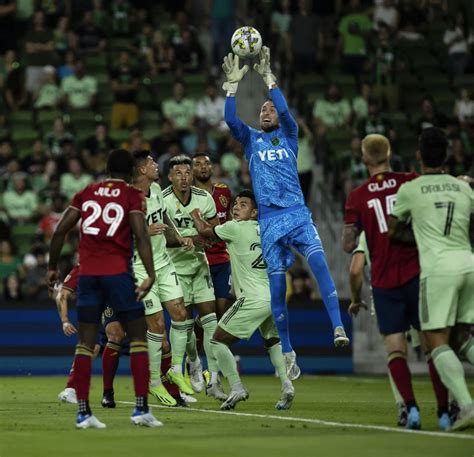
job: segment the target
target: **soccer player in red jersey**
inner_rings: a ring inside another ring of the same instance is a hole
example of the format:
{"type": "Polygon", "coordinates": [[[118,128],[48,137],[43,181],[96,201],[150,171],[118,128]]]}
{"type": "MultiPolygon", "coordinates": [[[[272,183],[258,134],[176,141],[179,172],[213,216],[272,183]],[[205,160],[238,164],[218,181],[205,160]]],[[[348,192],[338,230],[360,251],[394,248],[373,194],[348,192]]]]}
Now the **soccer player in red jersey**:
{"type": "MultiPolygon", "coordinates": [[[[214,183],[212,179],[213,167],[209,156],[204,153],[197,153],[193,158],[193,174],[195,186],[210,193],[215,201],[219,223],[222,224],[232,219],[230,211],[231,207],[231,192],[228,186],[222,183],[214,183]]],[[[229,307],[230,303],[229,297],[230,291],[230,259],[225,242],[218,242],[205,250],[210,267],[216,301],[216,312],[218,321],[229,307]]]]}
{"type": "MultiPolygon", "coordinates": [[[[397,190],[403,183],[414,179],[417,175],[413,173],[398,173],[390,171],[390,144],[386,137],[376,134],[372,134],[365,137],[362,143],[362,157],[371,177],[349,194],[345,207],[345,223],[343,237],[344,250],[349,253],[355,249],[358,234],[364,229],[372,263],[371,278],[375,308],[380,332],[383,336],[388,356],[388,369],[404,401],[408,411],[407,428],[418,430],[421,426],[421,418],[412,388],[411,375],[406,358],[407,350],[405,333],[411,326],[420,331],[418,312],[419,271],[418,254],[416,246],[393,242],[389,239],[387,220],[395,203],[397,190]]],[[[438,415],[447,414],[448,400],[447,390],[443,388],[438,375],[431,360],[428,360],[429,369],[438,402],[438,415]]],[[[352,303],[353,310],[358,304],[352,303]]]]}
{"type": "Polygon", "coordinates": [[[110,178],[100,182],[91,184],[76,194],[55,230],[51,243],[47,282],[51,292],[58,278],[57,265],[66,235],[81,219],[79,251],[80,263],[77,293],[77,307],[79,340],[76,349],[74,364],[77,399],[79,408],[76,424],[76,428],[106,428],[93,414],[89,405],[89,395],[92,357],[102,313],[107,305],[112,306],[130,339],[130,361],[136,396],[136,407],[131,416],[132,424],[156,427],[163,425],[149,412],[147,399],[149,380],[149,372],[144,307],[140,299],[149,291],[155,280],[151,245],[144,214],[144,194],[126,183],[131,180],[133,169],[133,158],[127,150],[118,149],[110,152],[107,161],[107,168],[110,178]],[[130,269],[133,245],[133,233],[139,254],[143,261],[148,276],[136,289],[130,269]]]}

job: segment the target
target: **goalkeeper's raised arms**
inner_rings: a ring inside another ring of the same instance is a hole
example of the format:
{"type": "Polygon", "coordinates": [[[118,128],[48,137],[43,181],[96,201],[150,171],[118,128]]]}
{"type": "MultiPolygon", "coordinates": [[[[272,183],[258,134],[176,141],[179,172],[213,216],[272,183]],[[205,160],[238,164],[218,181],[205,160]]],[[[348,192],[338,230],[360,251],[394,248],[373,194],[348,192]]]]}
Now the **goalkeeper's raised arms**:
{"type": "Polygon", "coordinates": [[[238,84],[242,79],[249,69],[248,65],[245,65],[241,68],[239,68],[239,57],[230,52],[228,55],[224,57],[224,61],[222,67],[223,70],[226,75],[227,81],[223,84],[222,88],[227,91],[227,96],[235,95],[238,88],[238,84]]]}
{"type": "Polygon", "coordinates": [[[267,46],[263,46],[259,54],[260,62],[255,64],[253,68],[256,72],[260,74],[268,89],[272,89],[273,85],[276,84],[276,77],[272,73],[271,69],[270,56],[270,50],[267,46]]]}

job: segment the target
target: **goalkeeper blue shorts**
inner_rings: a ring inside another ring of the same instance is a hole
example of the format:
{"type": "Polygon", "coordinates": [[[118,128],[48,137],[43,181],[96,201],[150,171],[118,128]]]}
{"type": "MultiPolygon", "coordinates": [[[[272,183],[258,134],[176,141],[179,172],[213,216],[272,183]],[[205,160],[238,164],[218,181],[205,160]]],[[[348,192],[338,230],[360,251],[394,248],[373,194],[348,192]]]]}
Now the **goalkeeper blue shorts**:
{"type": "Polygon", "coordinates": [[[269,274],[277,272],[287,271],[295,261],[295,256],[291,249],[292,247],[307,258],[312,254],[316,252],[324,252],[322,244],[316,226],[312,220],[311,214],[309,210],[306,206],[299,206],[291,208],[285,209],[274,212],[259,220],[261,234],[262,250],[264,258],[267,264],[267,269],[269,274]]]}

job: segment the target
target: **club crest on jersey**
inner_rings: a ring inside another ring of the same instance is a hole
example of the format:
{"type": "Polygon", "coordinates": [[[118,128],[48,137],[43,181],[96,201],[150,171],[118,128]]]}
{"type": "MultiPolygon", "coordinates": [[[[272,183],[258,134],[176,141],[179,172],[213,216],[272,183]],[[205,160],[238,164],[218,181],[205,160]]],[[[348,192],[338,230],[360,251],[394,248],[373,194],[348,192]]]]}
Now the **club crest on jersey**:
{"type": "Polygon", "coordinates": [[[223,195],[220,195],[219,198],[219,200],[222,206],[225,207],[227,206],[228,202],[227,198],[223,195]]]}
{"type": "Polygon", "coordinates": [[[104,311],[104,316],[108,318],[111,318],[113,316],[114,312],[113,308],[108,306],[107,306],[104,311]]]}
{"type": "Polygon", "coordinates": [[[271,139],[271,144],[274,146],[276,146],[280,144],[280,142],[279,138],[275,137],[271,139]]]}

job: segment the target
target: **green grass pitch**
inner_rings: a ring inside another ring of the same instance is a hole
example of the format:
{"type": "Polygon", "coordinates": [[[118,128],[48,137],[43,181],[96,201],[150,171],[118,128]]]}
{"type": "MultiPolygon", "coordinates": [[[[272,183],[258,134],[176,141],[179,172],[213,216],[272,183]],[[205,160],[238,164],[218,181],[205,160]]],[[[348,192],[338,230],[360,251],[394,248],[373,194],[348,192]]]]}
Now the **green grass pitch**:
{"type": "Polygon", "coordinates": [[[279,381],[271,376],[244,377],[245,383],[250,392],[250,400],[239,404],[233,412],[219,412],[218,404],[201,394],[192,408],[153,408],[153,414],[166,425],[158,429],[136,428],[128,420],[132,409],[133,394],[131,377],[118,377],[116,381],[116,400],[121,401],[115,410],[104,410],[100,407],[101,379],[94,377],[91,393],[91,405],[96,416],[108,425],[106,430],[74,430],[76,405],[62,404],[55,399],[65,384],[65,377],[0,377],[0,457],[73,457],[78,456],[123,457],[170,456],[268,457],[324,457],[334,455],[352,457],[413,457],[470,457],[474,456],[474,432],[450,433],[438,432],[435,414],[435,401],[428,378],[415,378],[414,386],[418,401],[421,406],[423,431],[419,432],[395,432],[396,411],[386,378],[339,377],[331,376],[303,377],[295,382],[296,398],[291,411],[278,412],[273,408],[279,394],[279,381]]]}

